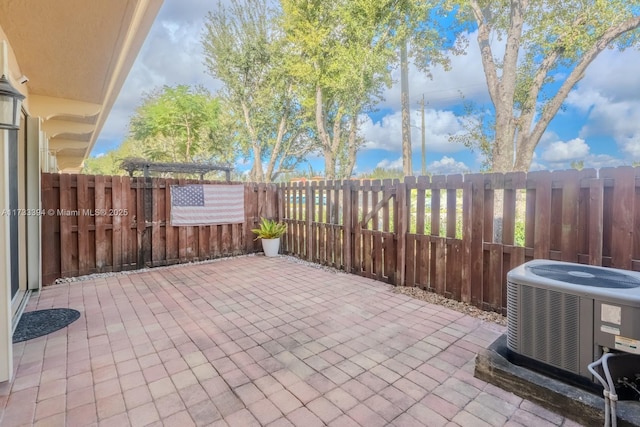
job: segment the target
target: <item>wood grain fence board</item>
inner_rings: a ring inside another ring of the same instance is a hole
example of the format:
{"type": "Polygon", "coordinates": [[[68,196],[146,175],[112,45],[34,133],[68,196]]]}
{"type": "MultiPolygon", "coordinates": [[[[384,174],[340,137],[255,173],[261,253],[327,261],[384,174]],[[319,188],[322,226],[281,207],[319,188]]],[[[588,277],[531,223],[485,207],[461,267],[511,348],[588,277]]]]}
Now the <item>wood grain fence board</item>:
{"type": "Polygon", "coordinates": [[[416,228],[415,233],[421,235],[425,234],[425,219],[426,207],[425,203],[426,199],[425,195],[428,182],[428,177],[420,176],[416,184],[416,228]]]}
{"type": "MultiPolygon", "coordinates": [[[[373,217],[372,229],[376,230],[373,241],[373,256],[374,264],[373,268],[377,276],[383,277],[383,261],[382,222],[380,219],[380,211],[373,217]]],[[[380,180],[374,180],[372,183],[372,205],[377,206],[382,189],[380,180]]],[[[388,202],[382,209],[387,209],[390,203],[388,202]]]]}
{"type": "Polygon", "coordinates": [[[415,254],[416,262],[416,286],[418,286],[422,289],[427,289],[429,285],[429,275],[430,253],[430,246],[429,237],[423,234],[418,234],[413,236],[416,240],[416,256],[415,254]]]}
{"type": "Polygon", "coordinates": [[[341,221],[341,207],[339,202],[340,200],[340,183],[339,179],[334,181],[330,181],[333,188],[333,194],[332,198],[333,202],[330,208],[330,217],[328,222],[332,224],[339,224],[341,221]]]}
{"type": "Polygon", "coordinates": [[[577,247],[578,241],[578,228],[579,224],[578,217],[579,200],[580,192],[580,173],[576,170],[568,170],[566,171],[559,171],[556,176],[562,181],[562,199],[560,241],[561,260],[568,262],[578,262],[578,257],[577,247]]]}
{"type": "MultiPolygon", "coordinates": [[[[387,203],[382,210],[382,231],[386,232],[390,232],[392,227],[392,216],[396,214],[393,210],[394,204],[387,203]]],[[[394,188],[393,180],[389,179],[383,179],[383,185],[384,189],[383,195],[385,198],[390,196],[394,188]]]]}
{"type": "MultiPolygon", "coordinates": [[[[497,220],[501,222],[502,218],[497,217],[495,214],[496,197],[503,198],[503,194],[501,194],[501,189],[504,188],[504,175],[499,173],[491,173],[485,174],[483,212],[484,214],[483,226],[484,224],[483,240],[489,242],[493,242],[495,238],[494,232],[496,225],[500,226],[503,224],[496,224],[497,220]],[[498,190],[498,194],[496,196],[496,190],[498,190]]],[[[500,205],[500,215],[502,212],[502,208],[500,205]]],[[[499,203],[503,201],[500,199],[499,203]]]]}
{"type": "Polygon", "coordinates": [[[269,217],[277,220],[278,213],[277,206],[277,199],[276,201],[277,193],[275,184],[269,183],[266,187],[266,199],[265,201],[266,205],[267,213],[269,217]]]}
{"type": "Polygon", "coordinates": [[[590,238],[589,233],[589,213],[591,201],[590,200],[590,180],[598,178],[598,171],[594,169],[584,169],[579,173],[580,185],[578,191],[578,213],[577,211],[578,222],[577,226],[578,234],[576,245],[577,258],[577,262],[585,264],[589,264],[589,242],[590,238]]]}
{"type": "Polygon", "coordinates": [[[484,204],[485,200],[484,193],[484,177],[478,173],[470,176],[470,179],[473,184],[471,192],[472,192],[471,215],[471,246],[470,250],[471,260],[470,266],[471,286],[470,302],[477,306],[483,301],[482,271],[483,261],[483,244],[487,236],[484,236],[484,204]]]}
{"type": "Polygon", "coordinates": [[[242,251],[242,224],[230,224],[231,232],[231,250],[229,255],[239,255],[242,251]]]}
{"type": "Polygon", "coordinates": [[[230,227],[231,225],[225,224],[220,225],[221,231],[220,236],[221,234],[221,252],[222,256],[226,256],[231,253],[232,237],[230,227]]]}
{"type": "Polygon", "coordinates": [[[353,214],[352,189],[351,180],[344,180],[342,185],[343,189],[342,196],[343,205],[344,209],[343,214],[342,237],[343,247],[342,251],[343,253],[343,258],[344,270],[350,273],[353,267],[352,252],[353,248],[352,235],[352,220],[353,214]]]}
{"type": "MultiPolygon", "coordinates": [[[[441,207],[441,193],[440,188],[446,185],[446,180],[439,177],[433,177],[431,189],[431,211],[429,220],[430,224],[430,235],[436,237],[440,237],[441,219],[440,215],[441,207]]],[[[430,285],[433,290],[435,290],[438,279],[437,275],[441,273],[438,271],[437,258],[438,251],[437,244],[437,239],[433,238],[430,241],[430,252],[432,255],[430,262],[430,285]]]]}
{"type": "Polygon", "coordinates": [[[79,215],[78,216],[78,228],[77,233],[78,245],[79,263],[78,270],[81,275],[89,274],[95,266],[95,252],[91,251],[90,246],[91,234],[89,230],[91,219],[92,206],[89,201],[89,187],[88,183],[89,179],[89,175],[77,175],[77,203],[79,215]]]}
{"type": "Polygon", "coordinates": [[[353,188],[352,209],[353,218],[351,223],[353,232],[354,245],[353,250],[353,269],[358,275],[362,270],[362,228],[360,225],[360,217],[361,201],[363,196],[360,183],[356,183],[353,188]]]}
{"type": "Polygon", "coordinates": [[[330,218],[329,207],[332,195],[332,192],[327,190],[331,187],[328,181],[319,181],[317,185],[315,196],[316,197],[315,201],[317,208],[318,216],[317,214],[316,221],[320,223],[326,222],[327,223],[331,223],[330,218]]]}
{"type": "Polygon", "coordinates": [[[318,182],[313,181],[309,183],[309,197],[307,201],[309,204],[309,208],[307,211],[307,215],[309,215],[311,223],[311,260],[319,264],[323,264],[323,257],[321,253],[322,247],[320,240],[322,231],[319,223],[318,216],[320,214],[317,201],[319,200],[318,182]]]}
{"type": "Polygon", "coordinates": [[[361,238],[362,244],[362,264],[360,268],[361,274],[362,276],[371,278],[371,250],[370,252],[371,244],[371,230],[362,230],[361,238]]]}
{"type": "Polygon", "coordinates": [[[529,174],[529,176],[535,183],[535,208],[534,212],[527,212],[527,222],[533,221],[535,225],[534,230],[534,257],[540,259],[549,259],[550,255],[551,205],[552,177],[551,173],[547,171],[537,171],[529,174]]]}
{"type": "Polygon", "coordinates": [[[527,179],[526,189],[525,210],[525,247],[529,248],[533,248],[535,245],[535,225],[536,192],[535,188],[531,187],[530,184],[531,180],[527,179]]]}
{"type": "Polygon", "coordinates": [[[468,302],[471,300],[471,289],[472,285],[471,268],[471,251],[472,219],[472,214],[471,207],[473,203],[472,195],[473,191],[473,184],[469,178],[465,177],[465,181],[463,185],[463,218],[462,233],[463,237],[462,252],[462,259],[461,268],[462,272],[461,279],[461,301],[468,302]]]}
{"type": "Polygon", "coordinates": [[[327,191],[333,193],[332,201],[334,201],[335,211],[335,217],[331,223],[331,227],[333,238],[333,255],[332,259],[333,265],[336,268],[342,269],[344,264],[343,259],[343,244],[342,225],[344,222],[344,211],[345,207],[341,204],[342,198],[342,186],[343,182],[339,180],[335,180],[333,183],[333,191],[329,190],[327,191]]]}
{"type": "Polygon", "coordinates": [[[461,295],[462,271],[460,267],[462,264],[462,254],[463,250],[462,245],[462,240],[456,239],[449,243],[447,247],[446,262],[447,275],[445,282],[445,289],[444,296],[460,301],[461,295]]]}
{"type": "Polygon", "coordinates": [[[123,263],[122,252],[122,226],[121,215],[115,215],[115,209],[119,209],[122,206],[121,201],[122,194],[121,189],[121,177],[113,176],[111,184],[111,207],[108,214],[107,213],[112,225],[111,239],[112,253],[112,261],[113,271],[120,271],[123,263]]]}
{"type": "Polygon", "coordinates": [[[611,266],[612,244],[613,216],[613,211],[612,207],[614,202],[613,200],[614,186],[615,181],[611,178],[604,178],[601,174],[600,176],[603,181],[604,190],[603,193],[603,204],[604,208],[603,211],[602,226],[603,230],[602,263],[603,266],[611,266]]]}
{"type": "Polygon", "coordinates": [[[409,217],[408,212],[408,205],[406,184],[400,182],[397,186],[395,202],[396,208],[393,216],[397,219],[395,222],[394,231],[397,237],[396,256],[396,267],[395,284],[401,286],[405,284],[406,243],[406,238],[408,226],[408,221],[409,217]]]}
{"type": "Polygon", "coordinates": [[[483,302],[489,311],[501,312],[503,305],[503,288],[505,284],[503,281],[503,245],[494,243],[490,243],[489,246],[488,254],[489,267],[487,277],[487,281],[484,285],[484,289],[483,294],[485,297],[483,302]]]}
{"type": "Polygon", "coordinates": [[[330,239],[333,243],[333,235],[327,232],[327,228],[323,226],[329,221],[325,222],[323,213],[327,209],[322,202],[325,195],[325,186],[328,182],[324,181],[318,182],[311,182],[312,200],[311,199],[312,208],[312,221],[318,225],[313,227],[313,254],[312,259],[316,259],[318,263],[326,265],[330,256],[331,246],[330,239]]]}
{"type": "MultiPolygon", "coordinates": [[[[379,201],[379,197],[381,189],[381,184],[380,180],[376,179],[377,180],[372,180],[371,185],[372,183],[371,190],[372,190],[371,197],[371,203],[373,207],[376,207],[379,201]]],[[[380,222],[379,216],[379,210],[372,218],[372,229],[377,231],[381,231],[380,222]]]]}
{"type": "MultiPolygon", "coordinates": [[[[184,263],[188,261],[188,255],[190,251],[189,244],[189,236],[191,227],[187,226],[177,226],[178,242],[178,259],[180,263],[184,263]]],[[[179,179],[176,183],[176,185],[183,186],[187,183],[184,179],[179,179]]]]}
{"type": "Polygon", "coordinates": [[[64,255],[61,259],[61,273],[62,277],[71,277],[77,275],[77,251],[74,247],[74,234],[72,231],[73,224],[71,215],[66,214],[67,211],[71,211],[72,207],[71,200],[71,175],[67,174],[60,174],[60,231],[61,251],[64,255]]]}
{"type": "MultiPolygon", "coordinates": [[[[367,214],[367,213],[371,211],[372,206],[370,205],[371,189],[371,180],[363,180],[362,197],[362,211],[360,221],[363,221],[367,214]]],[[[363,227],[365,229],[371,230],[370,222],[366,222],[363,227]]]]}
{"type": "Polygon", "coordinates": [[[447,251],[446,238],[442,237],[432,237],[433,244],[432,244],[434,263],[433,261],[434,270],[432,276],[433,281],[432,284],[434,291],[440,295],[444,295],[447,285],[446,281],[447,277],[447,251]]]}
{"type": "Polygon", "coordinates": [[[305,185],[305,225],[306,247],[306,259],[312,262],[313,258],[313,248],[312,225],[314,218],[314,196],[312,190],[311,183],[307,182],[305,185]]]}
{"type": "Polygon", "coordinates": [[[121,178],[121,186],[119,191],[121,192],[121,200],[122,204],[120,213],[122,214],[122,237],[123,257],[124,263],[121,270],[130,270],[134,264],[135,265],[137,256],[134,249],[135,241],[135,234],[132,230],[132,221],[133,215],[131,205],[131,187],[132,189],[131,179],[128,175],[121,178]]]}
{"type": "Polygon", "coordinates": [[[395,283],[395,277],[394,277],[396,269],[395,266],[395,249],[394,234],[387,232],[382,232],[383,260],[383,276],[385,281],[392,284],[395,283]]]}
{"type": "Polygon", "coordinates": [[[317,245],[320,248],[325,248],[324,254],[321,257],[322,261],[321,264],[331,266],[333,266],[335,261],[334,260],[337,254],[336,251],[336,235],[333,230],[333,225],[328,223],[321,223],[320,232],[318,236],[318,240],[317,245]]]}
{"type": "Polygon", "coordinates": [[[458,191],[462,186],[463,179],[462,175],[451,175],[447,177],[447,184],[446,182],[447,190],[447,207],[446,236],[452,238],[456,238],[458,213],[457,210],[457,197],[458,191]]]}
{"type": "Polygon", "coordinates": [[[296,195],[295,200],[297,204],[297,217],[296,215],[297,223],[297,228],[296,232],[297,238],[295,249],[296,253],[303,258],[305,258],[304,234],[303,211],[303,188],[301,183],[296,183],[296,195]]]}
{"type": "Polygon", "coordinates": [[[417,285],[416,274],[416,252],[417,242],[415,234],[408,234],[406,240],[406,251],[407,255],[406,258],[406,286],[413,287],[417,285]]]}
{"type": "Polygon", "coordinates": [[[41,187],[42,207],[45,213],[42,219],[42,232],[41,247],[42,279],[44,284],[48,284],[52,283],[61,276],[60,223],[56,213],[59,208],[59,175],[55,174],[43,173],[41,177],[41,187]]]}
{"type": "Polygon", "coordinates": [[[503,218],[502,229],[502,243],[505,245],[514,245],[515,229],[517,217],[518,192],[526,187],[526,174],[522,172],[512,172],[505,174],[504,180],[503,210],[502,214],[503,218]]]}
{"type": "Polygon", "coordinates": [[[298,202],[299,214],[298,220],[299,228],[298,232],[299,244],[299,248],[298,253],[301,258],[307,259],[308,255],[306,244],[306,219],[306,199],[305,184],[301,183],[299,185],[299,198],[298,202]]]}
{"type": "MultiPolygon", "coordinates": [[[[95,217],[96,256],[96,267],[99,272],[103,272],[109,264],[107,261],[109,251],[108,246],[109,242],[106,237],[106,225],[107,217],[103,215],[99,215],[95,217]]],[[[95,178],[95,206],[96,212],[103,212],[106,208],[106,200],[105,202],[106,189],[105,176],[96,175],[95,178]]]]}
{"type": "Polygon", "coordinates": [[[290,189],[287,184],[280,184],[281,194],[283,195],[282,202],[284,204],[283,209],[287,224],[287,232],[285,235],[285,243],[284,248],[286,251],[286,253],[292,253],[292,247],[293,235],[294,231],[290,221],[292,217],[291,204],[291,197],[292,197],[290,189]]]}
{"type": "Polygon", "coordinates": [[[179,184],[176,179],[166,179],[165,188],[164,210],[165,216],[164,220],[165,226],[165,247],[164,252],[167,260],[174,260],[179,259],[179,243],[180,227],[176,227],[171,224],[170,216],[171,208],[171,186],[179,184]]]}
{"type": "Polygon", "coordinates": [[[144,178],[138,177],[134,178],[136,187],[136,215],[137,251],[137,268],[144,268],[144,232],[145,228],[144,219],[144,178]]]}
{"type": "Polygon", "coordinates": [[[604,179],[609,178],[613,179],[614,184],[612,198],[612,219],[611,242],[611,267],[626,269],[631,269],[631,264],[633,249],[633,237],[634,232],[633,225],[634,214],[633,210],[634,206],[633,200],[635,193],[635,183],[636,169],[631,167],[622,167],[614,169],[608,168],[601,169],[601,175],[604,179]]]}

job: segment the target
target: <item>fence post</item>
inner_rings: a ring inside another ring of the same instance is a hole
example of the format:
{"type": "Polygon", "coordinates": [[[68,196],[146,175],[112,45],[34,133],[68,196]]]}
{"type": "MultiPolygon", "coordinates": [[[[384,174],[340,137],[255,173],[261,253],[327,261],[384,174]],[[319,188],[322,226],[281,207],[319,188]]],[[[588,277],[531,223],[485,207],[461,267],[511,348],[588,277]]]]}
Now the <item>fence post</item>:
{"type": "Polygon", "coordinates": [[[397,238],[397,253],[396,264],[395,285],[400,286],[405,286],[405,279],[406,245],[406,241],[408,214],[406,191],[406,183],[398,183],[396,190],[397,215],[395,231],[397,238]]]}
{"type": "Polygon", "coordinates": [[[343,245],[343,254],[344,270],[349,273],[351,273],[352,267],[352,221],[352,213],[351,198],[352,186],[351,181],[347,179],[348,180],[343,180],[342,186],[343,190],[343,210],[342,214],[343,222],[343,235],[342,239],[343,245]]]}
{"type": "Polygon", "coordinates": [[[588,226],[589,234],[588,249],[589,265],[601,266],[603,253],[603,228],[604,206],[604,178],[594,178],[589,181],[589,222],[588,226]]]}
{"type": "Polygon", "coordinates": [[[305,202],[305,221],[306,225],[305,229],[306,245],[306,258],[308,261],[312,261],[312,252],[313,248],[312,229],[313,203],[312,196],[310,181],[306,181],[304,186],[305,202]]]}
{"type": "Polygon", "coordinates": [[[612,179],[613,183],[611,205],[616,207],[612,210],[611,221],[611,247],[610,251],[611,261],[611,267],[631,270],[633,265],[632,261],[634,249],[634,211],[635,181],[637,168],[629,167],[619,167],[614,169],[610,168],[605,168],[601,170],[601,176],[605,179],[612,179]]]}

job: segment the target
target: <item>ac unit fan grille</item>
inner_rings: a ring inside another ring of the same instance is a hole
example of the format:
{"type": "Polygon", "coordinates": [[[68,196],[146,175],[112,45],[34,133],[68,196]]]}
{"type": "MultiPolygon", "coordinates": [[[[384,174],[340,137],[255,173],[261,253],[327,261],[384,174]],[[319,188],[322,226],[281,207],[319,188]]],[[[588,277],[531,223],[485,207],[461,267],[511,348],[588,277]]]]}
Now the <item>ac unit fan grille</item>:
{"type": "Polygon", "coordinates": [[[571,372],[578,373],[580,368],[579,359],[579,312],[580,300],[578,296],[535,287],[508,282],[507,286],[508,322],[508,347],[518,353],[571,372]]]}
{"type": "Polygon", "coordinates": [[[540,264],[533,266],[527,266],[526,268],[536,275],[555,280],[585,286],[615,289],[630,289],[640,287],[640,280],[635,277],[613,271],[609,269],[590,266],[555,264],[540,264]]]}

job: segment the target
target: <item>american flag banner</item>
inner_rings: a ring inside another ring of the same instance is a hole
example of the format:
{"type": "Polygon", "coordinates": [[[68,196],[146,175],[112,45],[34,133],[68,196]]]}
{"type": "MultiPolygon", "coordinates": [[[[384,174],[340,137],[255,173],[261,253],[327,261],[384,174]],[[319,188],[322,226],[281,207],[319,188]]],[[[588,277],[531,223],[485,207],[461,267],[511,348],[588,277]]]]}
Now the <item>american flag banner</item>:
{"type": "Polygon", "coordinates": [[[194,184],[181,186],[171,185],[171,204],[170,221],[172,226],[188,226],[243,223],[245,219],[244,206],[244,185],[207,185],[194,184]]]}

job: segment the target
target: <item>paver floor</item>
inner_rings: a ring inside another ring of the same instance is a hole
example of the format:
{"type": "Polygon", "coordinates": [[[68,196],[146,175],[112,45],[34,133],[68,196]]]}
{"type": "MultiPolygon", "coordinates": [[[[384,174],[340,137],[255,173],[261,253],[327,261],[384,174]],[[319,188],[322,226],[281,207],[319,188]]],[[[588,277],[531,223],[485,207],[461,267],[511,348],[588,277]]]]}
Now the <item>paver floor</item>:
{"type": "Polygon", "coordinates": [[[14,382],[0,384],[0,426],[199,426],[438,426],[576,426],[571,421],[473,377],[474,355],[505,331],[503,327],[392,292],[392,286],[364,278],[311,267],[284,257],[247,256],[199,264],[154,269],[51,286],[31,298],[27,310],[62,307],[80,310],[82,317],[67,328],[42,337],[14,345],[14,382]]]}

